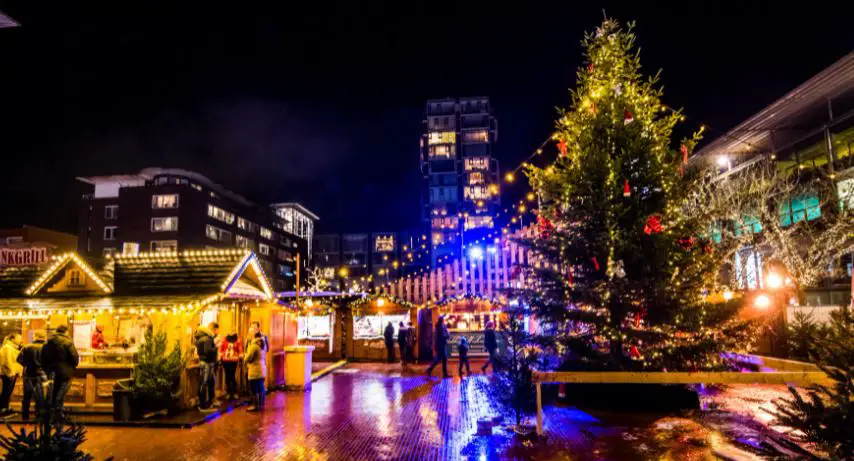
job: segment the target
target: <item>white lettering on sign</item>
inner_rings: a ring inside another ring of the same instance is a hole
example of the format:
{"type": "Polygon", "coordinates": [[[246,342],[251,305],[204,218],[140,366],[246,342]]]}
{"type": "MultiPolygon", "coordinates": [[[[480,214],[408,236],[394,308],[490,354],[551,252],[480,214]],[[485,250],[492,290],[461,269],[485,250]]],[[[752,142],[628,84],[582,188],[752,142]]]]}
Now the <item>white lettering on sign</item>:
{"type": "Polygon", "coordinates": [[[4,248],[0,249],[0,266],[7,265],[17,266],[32,265],[38,265],[48,262],[48,249],[44,247],[37,247],[35,248],[4,248]]]}

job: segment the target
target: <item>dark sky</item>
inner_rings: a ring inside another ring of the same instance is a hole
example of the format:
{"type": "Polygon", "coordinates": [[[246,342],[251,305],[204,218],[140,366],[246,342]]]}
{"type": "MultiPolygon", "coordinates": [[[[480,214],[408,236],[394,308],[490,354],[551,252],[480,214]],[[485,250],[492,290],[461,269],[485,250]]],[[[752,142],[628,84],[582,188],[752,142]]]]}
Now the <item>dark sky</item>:
{"type": "Polygon", "coordinates": [[[718,129],[730,128],[854,48],[853,8],[809,2],[794,10],[778,2],[684,2],[654,9],[651,2],[604,3],[580,2],[355,2],[271,2],[272,7],[253,2],[49,2],[0,0],[0,8],[23,24],[22,28],[0,30],[0,149],[2,164],[0,227],[27,223],[74,231],[80,187],[74,176],[132,172],[148,166],[177,167],[194,170],[258,202],[299,201],[321,216],[319,232],[400,230],[419,223],[418,143],[424,99],[449,96],[489,95],[499,122],[497,154],[503,166],[516,166],[551,132],[556,106],[566,105],[580,59],[580,39],[602,20],[602,8],[619,20],[636,20],[645,71],[662,70],[666,104],[684,108],[688,116],[718,129]]]}

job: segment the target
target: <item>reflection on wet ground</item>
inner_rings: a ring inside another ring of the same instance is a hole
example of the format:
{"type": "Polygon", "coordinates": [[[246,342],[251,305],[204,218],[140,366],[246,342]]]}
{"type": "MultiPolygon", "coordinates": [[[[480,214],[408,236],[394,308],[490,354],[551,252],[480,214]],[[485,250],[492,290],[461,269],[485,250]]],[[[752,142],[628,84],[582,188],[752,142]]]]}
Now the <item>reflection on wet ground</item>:
{"type": "Polygon", "coordinates": [[[499,413],[487,396],[488,378],[481,375],[459,379],[427,379],[418,369],[402,374],[397,365],[365,364],[347,366],[314,383],[313,390],[305,393],[272,393],[265,413],[259,414],[236,410],[206,424],[187,430],[90,427],[85,448],[99,460],[114,455],[116,460],[150,460],[167,461],[190,460],[312,460],[316,459],[367,460],[481,460],[502,459],[561,460],[637,460],[660,459],[688,460],[717,459],[716,454],[725,454],[736,459],[759,459],[727,441],[740,437],[739,428],[728,427],[725,417],[705,422],[706,415],[745,411],[744,420],[755,421],[755,407],[786,393],[783,388],[741,386],[733,390],[705,393],[704,402],[715,410],[701,415],[674,417],[587,412],[570,407],[548,406],[545,414],[547,438],[537,443],[520,442],[506,430],[497,427],[493,436],[476,436],[478,420],[496,417],[499,413]]]}

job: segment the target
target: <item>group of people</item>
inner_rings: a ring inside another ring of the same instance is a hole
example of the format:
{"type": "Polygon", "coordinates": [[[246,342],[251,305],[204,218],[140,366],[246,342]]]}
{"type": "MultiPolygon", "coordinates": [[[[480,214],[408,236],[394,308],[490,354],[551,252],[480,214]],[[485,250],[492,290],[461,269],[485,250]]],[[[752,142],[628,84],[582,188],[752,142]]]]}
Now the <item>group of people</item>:
{"type": "MultiPolygon", "coordinates": [[[[436,354],[434,360],[427,369],[427,373],[428,377],[432,377],[433,369],[441,362],[444,379],[450,377],[447,368],[448,351],[447,349],[450,336],[444,322],[444,317],[440,316],[437,322],[434,333],[433,341],[436,354]]],[[[488,354],[488,359],[481,369],[484,374],[491,364],[494,372],[498,364],[498,354],[497,356],[498,345],[494,322],[489,322],[484,333],[484,346],[488,354]]],[[[467,374],[471,375],[470,363],[468,354],[469,350],[469,345],[468,340],[464,335],[460,335],[457,345],[459,364],[459,369],[458,373],[462,376],[464,367],[467,374]]]]}
{"type": "Polygon", "coordinates": [[[219,337],[219,325],[214,321],[205,326],[199,327],[194,335],[196,351],[200,361],[199,408],[201,412],[214,412],[219,404],[215,397],[217,367],[221,365],[224,373],[227,399],[235,399],[238,395],[237,373],[241,359],[245,365],[250,391],[250,405],[247,411],[256,412],[261,410],[265,407],[266,393],[264,383],[267,374],[266,365],[266,354],[269,349],[269,339],[262,333],[259,322],[251,322],[245,351],[236,331],[232,331],[224,337],[219,337]]]}
{"type": "Polygon", "coordinates": [[[33,331],[33,342],[23,345],[23,339],[20,333],[11,333],[6,337],[0,350],[0,379],[2,379],[2,392],[0,392],[0,415],[6,416],[11,414],[10,401],[17,379],[23,376],[23,396],[21,414],[23,420],[29,420],[31,403],[35,402],[36,414],[42,415],[45,410],[50,410],[57,419],[61,419],[64,399],[70,387],[72,374],[79,364],[79,355],[68,333],[68,326],[62,325],[57,327],[53,335],[48,339],[43,331],[33,331]],[[48,383],[50,390],[46,397],[44,389],[48,383]]]}
{"type": "MultiPolygon", "coordinates": [[[[416,340],[415,334],[416,332],[411,321],[406,326],[403,321],[399,322],[397,341],[400,352],[400,359],[401,365],[405,367],[408,363],[412,363],[415,359],[414,354],[414,348],[416,340]]],[[[387,362],[391,363],[395,362],[395,356],[394,345],[395,341],[394,334],[394,325],[389,321],[384,331],[384,335],[385,346],[387,350],[388,357],[387,362]]]]}

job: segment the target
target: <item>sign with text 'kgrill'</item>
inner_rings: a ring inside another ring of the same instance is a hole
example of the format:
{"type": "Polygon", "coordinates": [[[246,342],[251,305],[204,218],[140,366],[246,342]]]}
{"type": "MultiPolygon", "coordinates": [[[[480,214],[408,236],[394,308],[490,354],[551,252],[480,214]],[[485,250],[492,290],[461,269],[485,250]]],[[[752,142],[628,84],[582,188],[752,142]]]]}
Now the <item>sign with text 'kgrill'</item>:
{"type": "Polygon", "coordinates": [[[31,248],[0,248],[0,266],[16,266],[37,265],[42,264],[47,262],[49,258],[48,249],[44,247],[35,247],[31,248]]]}

